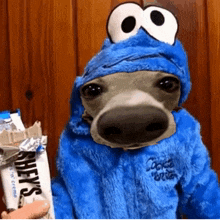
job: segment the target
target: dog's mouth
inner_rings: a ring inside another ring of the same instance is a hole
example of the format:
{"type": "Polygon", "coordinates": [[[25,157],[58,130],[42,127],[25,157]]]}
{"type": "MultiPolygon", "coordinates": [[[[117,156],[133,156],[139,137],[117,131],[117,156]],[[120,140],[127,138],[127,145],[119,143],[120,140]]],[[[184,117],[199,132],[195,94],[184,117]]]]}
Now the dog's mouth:
{"type": "Polygon", "coordinates": [[[83,116],[82,114],[82,117],[87,123],[91,125],[93,120],[93,117],[89,114],[88,113],[85,109],[83,116]]]}

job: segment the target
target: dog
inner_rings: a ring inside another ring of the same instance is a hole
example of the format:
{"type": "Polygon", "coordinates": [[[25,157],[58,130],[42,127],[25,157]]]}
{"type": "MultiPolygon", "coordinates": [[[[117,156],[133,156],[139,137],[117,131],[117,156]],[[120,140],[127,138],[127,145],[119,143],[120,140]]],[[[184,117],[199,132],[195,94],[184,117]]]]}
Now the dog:
{"type": "Polygon", "coordinates": [[[83,75],[76,78],[71,99],[71,113],[70,118],[61,136],[57,159],[58,176],[52,182],[53,200],[56,218],[63,219],[81,218],[88,219],[167,219],[181,218],[184,213],[188,218],[220,218],[220,193],[217,176],[210,166],[210,160],[208,152],[202,141],[199,123],[188,111],[181,107],[182,103],[187,99],[191,86],[188,66],[187,55],[180,41],[176,39],[178,28],[178,23],[174,15],[167,10],[157,6],[148,6],[142,9],[137,3],[124,3],[115,8],[111,13],[107,22],[107,30],[108,36],[103,45],[100,52],[90,60],[83,75]]]}
{"type": "Polygon", "coordinates": [[[123,72],[102,77],[93,80],[85,84],[81,89],[81,96],[83,105],[85,109],[84,119],[91,124],[91,134],[95,142],[115,148],[122,148],[125,150],[136,149],[155,144],[159,141],[170,136],[175,133],[176,129],[175,121],[171,112],[178,106],[180,95],[180,83],[177,77],[164,72],[144,71],[140,71],[127,74],[123,72]]]}
{"type": "Polygon", "coordinates": [[[178,28],[178,23],[174,15],[167,10],[157,6],[148,6],[142,9],[137,3],[124,3],[115,8],[111,13],[107,22],[107,31],[108,35],[99,53],[90,60],[86,67],[82,76],[78,76],[75,81],[70,102],[71,106],[70,118],[61,136],[57,159],[58,176],[53,180],[52,187],[54,204],[56,217],[63,219],[67,218],[118,219],[124,218],[129,219],[167,219],[180,218],[182,214],[186,214],[188,218],[220,218],[220,192],[216,174],[210,167],[209,153],[201,141],[200,126],[196,119],[181,106],[187,98],[191,88],[190,76],[188,66],[187,55],[180,41],[176,39],[178,28]]]}

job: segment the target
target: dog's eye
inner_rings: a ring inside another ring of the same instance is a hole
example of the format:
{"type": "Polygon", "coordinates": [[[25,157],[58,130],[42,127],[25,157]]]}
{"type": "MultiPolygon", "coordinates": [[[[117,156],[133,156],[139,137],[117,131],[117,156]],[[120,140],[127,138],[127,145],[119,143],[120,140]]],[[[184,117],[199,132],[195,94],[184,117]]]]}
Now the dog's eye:
{"type": "Polygon", "coordinates": [[[157,83],[157,86],[161,89],[169,93],[171,93],[177,91],[180,87],[180,83],[178,79],[173,77],[166,77],[164,78],[157,83]]]}
{"type": "Polygon", "coordinates": [[[147,7],[144,11],[144,17],[143,27],[151,36],[160,41],[163,42],[173,45],[175,41],[176,36],[178,29],[178,25],[177,20],[173,14],[167,10],[156,6],[149,6],[151,7],[147,7]]]}
{"type": "Polygon", "coordinates": [[[84,86],[81,90],[81,92],[82,96],[88,99],[92,99],[98,96],[102,93],[102,87],[96,84],[91,84],[84,86]]]}
{"type": "Polygon", "coordinates": [[[114,43],[124,40],[125,40],[134,35],[137,34],[138,30],[140,29],[143,18],[143,10],[138,4],[132,3],[124,3],[115,8],[110,15],[108,19],[107,26],[107,31],[110,38],[114,43]]]}

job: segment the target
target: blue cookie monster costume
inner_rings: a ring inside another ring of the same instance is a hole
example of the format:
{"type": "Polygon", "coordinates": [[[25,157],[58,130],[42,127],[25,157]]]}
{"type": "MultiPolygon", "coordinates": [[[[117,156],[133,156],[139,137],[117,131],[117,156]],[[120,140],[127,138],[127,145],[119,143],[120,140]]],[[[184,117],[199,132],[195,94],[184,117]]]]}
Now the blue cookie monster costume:
{"type": "Polygon", "coordinates": [[[210,167],[210,161],[208,153],[201,140],[199,123],[184,109],[172,113],[176,123],[176,132],[168,138],[159,141],[157,145],[148,146],[140,149],[125,151],[119,148],[112,148],[94,142],[90,134],[90,126],[82,118],[84,110],[80,97],[80,90],[81,86],[93,79],[119,72],[125,72],[129,73],[142,70],[163,71],[177,76],[181,83],[181,96],[179,102],[179,106],[186,100],[190,89],[190,79],[188,69],[187,57],[180,42],[176,40],[170,44],[157,39],[143,27],[141,26],[136,33],[126,39],[116,42],[112,41],[111,36],[106,39],[101,50],[88,64],[83,75],[76,79],[71,99],[71,117],[61,136],[57,159],[58,176],[52,181],[52,189],[56,218],[66,219],[71,218],[113,219],[130,218],[134,219],[179,218],[184,213],[190,218],[220,218],[220,192],[216,175],[210,167]]]}

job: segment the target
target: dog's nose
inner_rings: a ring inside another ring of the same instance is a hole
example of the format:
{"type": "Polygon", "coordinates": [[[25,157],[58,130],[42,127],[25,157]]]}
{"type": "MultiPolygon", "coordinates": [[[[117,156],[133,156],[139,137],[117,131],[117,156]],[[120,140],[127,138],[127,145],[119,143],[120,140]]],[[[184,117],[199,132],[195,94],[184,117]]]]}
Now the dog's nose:
{"type": "Polygon", "coordinates": [[[132,144],[143,143],[151,141],[162,135],[168,128],[168,118],[166,114],[160,109],[155,107],[149,106],[137,106],[135,107],[124,107],[112,109],[104,113],[99,119],[97,124],[98,130],[99,135],[106,140],[113,143],[119,144],[123,144],[127,145],[132,144]]]}

